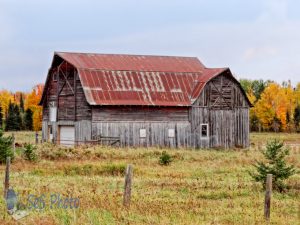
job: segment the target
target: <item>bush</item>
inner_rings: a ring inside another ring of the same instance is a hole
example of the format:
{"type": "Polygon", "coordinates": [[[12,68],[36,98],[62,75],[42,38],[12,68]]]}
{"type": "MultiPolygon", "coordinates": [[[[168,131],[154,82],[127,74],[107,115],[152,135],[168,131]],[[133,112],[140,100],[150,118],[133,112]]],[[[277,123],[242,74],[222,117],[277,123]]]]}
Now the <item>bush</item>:
{"type": "Polygon", "coordinates": [[[160,158],[159,159],[159,163],[162,165],[169,165],[173,160],[171,155],[170,155],[165,151],[164,150],[161,154],[160,158]]]}
{"type": "Polygon", "coordinates": [[[124,164],[111,164],[104,166],[102,169],[102,173],[105,174],[115,176],[123,176],[125,175],[126,167],[124,164]]]}
{"type": "Polygon", "coordinates": [[[12,146],[13,140],[12,136],[5,137],[3,136],[3,132],[0,128],[0,163],[5,163],[7,157],[11,157],[11,161],[13,159],[14,155],[12,150],[12,146]]]}
{"type": "Polygon", "coordinates": [[[73,175],[86,176],[96,175],[105,176],[124,176],[125,174],[126,166],[122,164],[112,164],[101,166],[100,166],[88,164],[84,165],[76,165],[68,166],[64,167],[64,174],[66,175],[70,175],[75,176],[73,175]]]}
{"type": "Polygon", "coordinates": [[[25,144],[24,149],[24,158],[29,161],[36,162],[38,159],[38,157],[36,153],[37,147],[31,144],[25,144]]]}
{"type": "Polygon", "coordinates": [[[257,162],[254,166],[258,172],[254,174],[252,173],[249,174],[258,182],[262,182],[261,183],[264,189],[265,186],[267,174],[273,174],[273,185],[274,189],[278,191],[282,192],[288,187],[284,184],[284,180],[288,179],[288,178],[296,173],[294,166],[287,166],[285,157],[289,155],[289,148],[283,148],[283,142],[276,140],[274,140],[267,143],[266,149],[262,151],[262,153],[267,161],[267,163],[261,162],[257,162]]]}

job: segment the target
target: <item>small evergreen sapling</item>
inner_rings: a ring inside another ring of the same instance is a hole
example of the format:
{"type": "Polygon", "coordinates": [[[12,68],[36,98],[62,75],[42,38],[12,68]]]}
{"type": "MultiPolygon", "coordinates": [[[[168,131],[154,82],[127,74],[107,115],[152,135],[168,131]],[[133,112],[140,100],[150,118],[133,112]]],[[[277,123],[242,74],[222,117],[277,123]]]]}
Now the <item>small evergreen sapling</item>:
{"type": "Polygon", "coordinates": [[[288,178],[296,173],[294,166],[289,166],[287,165],[285,157],[289,155],[289,149],[283,147],[283,143],[277,140],[273,140],[268,142],[265,150],[261,151],[267,162],[258,162],[253,166],[257,169],[257,173],[250,173],[254,180],[261,183],[265,189],[265,185],[267,174],[273,174],[273,185],[274,189],[278,191],[283,192],[287,187],[284,182],[288,178]]]}
{"type": "Polygon", "coordinates": [[[7,157],[11,157],[12,160],[14,155],[12,149],[13,138],[11,136],[5,137],[3,136],[3,132],[0,128],[0,163],[5,163],[7,157]]]}
{"type": "Polygon", "coordinates": [[[162,165],[169,165],[172,161],[173,160],[171,155],[170,155],[165,151],[163,151],[159,159],[159,163],[162,165]]]}
{"type": "Polygon", "coordinates": [[[24,158],[29,161],[36,162],[38,159],[38,157],[36,153],[37,147],[31,144],[25,144],[24,149],[24,158]]]}

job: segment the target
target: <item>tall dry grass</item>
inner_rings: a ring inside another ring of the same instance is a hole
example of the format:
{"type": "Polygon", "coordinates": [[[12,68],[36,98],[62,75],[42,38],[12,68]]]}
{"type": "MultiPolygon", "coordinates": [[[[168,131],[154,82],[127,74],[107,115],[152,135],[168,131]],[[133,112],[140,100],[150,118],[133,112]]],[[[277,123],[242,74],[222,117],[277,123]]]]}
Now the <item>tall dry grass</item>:
{"type": "MultiPolygon", "coordinates": [[[[264,193],[259,184],[252,181],[247,171],[253,170],[252,164],[257,160],[263,160],[257,146],[247,150],[184,150],[149,148],[124,149],[90,146],[72,149],[59,147],[48,144],[39,145],[40,162],[30,163],[24,160],[19,155],[12,165],[11,185],[19,194],[22,201],[26,202],[26,196],[33,194],[39,196],[46,193],[46,200],[51,193],[58,193],[66,197],[78,197],[80,201],[80,208],[76,210],[72,209],[52,209],[48,207],[41,211],[35,210],[31,211],[29,216],[21,220],[22,224],[184,224],[264,224],[263,211],[264,193]],[[122,206],[122,197],[124,182],[124,173],[125,165],[133,164],[134,172],[131,209],[127,209],[122,206]],[[161,166],[158,161],[162,151],[167,151],[175,160],[168,166],[161,166]]],[[[298,174],[287,180],[291,190],[284,194],[274,193],[272,198],[271,219],[271,224],[295,224],[299,223],[300,181],[300,175],[298,174]]],[[[4,201],[0,196],[0,224],[16,224],[6,213],[4,201]]],[[[291,151],[289,162],[300,168],[300,151],[291,151]]],[[[2,164],[0,177],[3,181],[4,173],[4,167],[2,164]]],[[[253,139],[264,139],[256,134],[253,139]]],[[[3,191],[1,184],[0,193],[3,191]]]]}

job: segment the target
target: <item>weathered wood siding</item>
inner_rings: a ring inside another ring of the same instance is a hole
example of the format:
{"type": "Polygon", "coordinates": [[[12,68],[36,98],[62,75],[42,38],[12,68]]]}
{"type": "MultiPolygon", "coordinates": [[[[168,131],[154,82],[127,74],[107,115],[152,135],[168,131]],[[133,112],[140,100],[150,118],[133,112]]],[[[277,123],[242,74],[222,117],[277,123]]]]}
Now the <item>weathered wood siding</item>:
{"type": "Polygon", "coordinates": [[[98,106],[92,108],[92,122],[103,121],[160,121],[164,122],[169,121],[173,122],[184,121],[188,122],[188,117],[189,107],[157,107],[151,106],[153,107],[141,106],[98,106]]]}
{"type": "Polygon", "coordinates": [[[170,147],[189,147],[191,142],[190,131],[190,123],[186,122],[181,122],[177,123],[171,122],[97,122],[92,124],[92,133],[94,137],[101,135],[101,136],[118,137],[120,138],[120,146],[142,146],[147,147],[151,146],[170,147]],[[140,135],[140,129],[146,129],[146,137],[141,139],[140,135]],[[169,129],[174,129],[175,135],[174,137],[169,137],[169,129]]]}
{"type": "Polygon", "coordinates": [[[83,88],[80,81],[76,70],[72,66],[68,64],[69,68],[65,71],[62,69],[59,73],[54,69],[52,75],[51,73],[47,90],[47,96],[43,106],[43,121],[49,121],[49,104],[52,100],[58,107],[57,116],[58,121],[64,120],[68,121],[70,120],[74,121],[87,120],[91,120],[91,108],[87,102],[84,93],[83,88]],[[57,79],[55,80],[52,78],[56,75],[57,79]],[[65,77],[67,77],[67,82],[65,78],[65,77]]]}
{"type": "Polygon", "coordinates": [[[191,108],[190,113],[191,130],[195,138],[195,143],[196,147],[223,147],[227,148],[236,146],[237,147],[249,147],[249,105],[246,99],[236,81],[235,81],[225,74],[219,76],[212,80],[207,84],[199,97],[191,108]],[[200,138],[200,124],[209,124],[209,138],[200,138]]]}

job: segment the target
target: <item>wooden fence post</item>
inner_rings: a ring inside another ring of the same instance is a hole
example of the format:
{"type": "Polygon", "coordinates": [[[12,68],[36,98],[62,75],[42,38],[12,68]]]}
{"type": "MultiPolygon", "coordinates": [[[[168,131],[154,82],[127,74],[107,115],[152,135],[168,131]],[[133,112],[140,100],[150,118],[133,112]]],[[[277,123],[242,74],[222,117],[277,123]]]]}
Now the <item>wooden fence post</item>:
{"type": "Polygon", "coordinates": [[[270,210],[271,202],[272,186],[272,174],[267,174],[266,185],[265,201],[264,208],[264,215],[266,220],[269,221],[270,219],[270,210]]]}
{"type": "Polygon", "coordinates": [[[10,159],[11,161],[10,157],[7,157],[6,160],[6,168],[5,173],[4,188],[4,198],[6,199],[7,192],[9,188],[9,184],[10,170],[10,159]]]}
{"type": "Polygon", "coordinates": [[[36,132],[35,135],[35,144],[36,144],[40,143],[38,141],[38,132],[36,132]]]}
{"type": "Polygon", "coordinates": [[[132,180],[133,170],[132,165],[128,165],[126,170],[125,179],[124,193],[123,204],[125,207],[129,207],[130,206],[131,196],[131,192],[132,180]]]}
{"type": "Polygon", "coordinates": [[[15,149],[16,151],[15,144],[15,135],[16,134],[12,133],[12,144],[13,154],[15,157],[15,149]]]}

